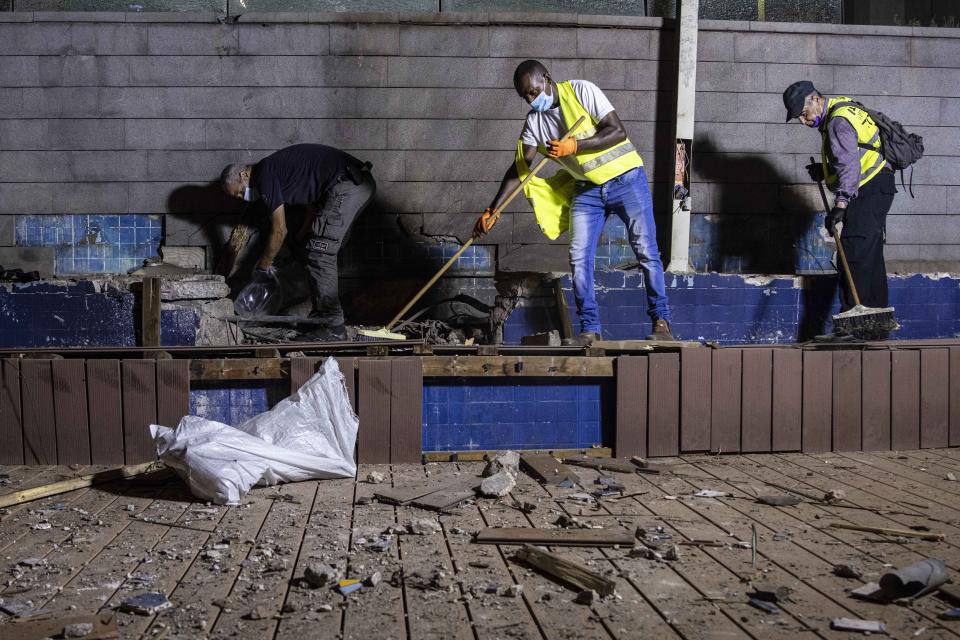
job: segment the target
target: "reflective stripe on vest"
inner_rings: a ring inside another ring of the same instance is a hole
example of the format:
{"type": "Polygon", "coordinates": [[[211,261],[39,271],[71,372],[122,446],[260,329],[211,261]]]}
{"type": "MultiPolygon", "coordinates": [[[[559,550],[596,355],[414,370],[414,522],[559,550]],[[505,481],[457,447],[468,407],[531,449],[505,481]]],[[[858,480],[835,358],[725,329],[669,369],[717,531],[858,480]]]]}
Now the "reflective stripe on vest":
{"type": "MultiPolygon", "coordinates": [[[[860,169],[858,187],[861,187],[872,179],[887,164],[880,151],[881,145],[878,127],[864,111],[852,106],[844,106],[836,109],[830,117],[842,117],[852,125],[857,135],[860,169]]],[[[826,185],[832,190],[837,190],[839,175],[831,168],[828,158],[829,141],[825,121],[822,131],[822,146],[821,153],[826,185]]],[[[825,113],[829,114],[832,107],[839,103],[852,101],[849,97],[841,96],[828,100],[825,113]]]]}
{"type": "MultiPolygon", "coordinates": [[[[585,177],[595,184],[602,184],[632,169],[643,166],[642,159],[628,138],[614,146],[600,151],[576,152],[575,157],[585,177]]],[[[595,135],[597,122],[578,100],[570,82],[566,81],[556,84],[564,123],[569,130],[581,116],[585,116],[588,126],[581,132],[573,136],[579,140],[595,135]]]]}

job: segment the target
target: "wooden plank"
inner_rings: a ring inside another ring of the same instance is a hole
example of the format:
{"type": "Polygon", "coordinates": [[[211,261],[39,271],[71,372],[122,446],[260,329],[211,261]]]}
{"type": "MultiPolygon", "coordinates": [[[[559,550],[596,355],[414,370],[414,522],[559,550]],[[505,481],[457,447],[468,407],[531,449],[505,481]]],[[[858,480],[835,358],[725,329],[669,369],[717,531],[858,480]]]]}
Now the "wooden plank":
{"type": "Polygon", "coordinates": [[[157,360],[157,423],[174,429],[180,422],[183,417],[190,414],[190,397],[189,360],[183,359],[157,360]]]}
{"type": "Polygon", "coordinates": [[[423,380],[421,359],[414,357],[392,359],[391,413],[390,418],[390,460],[392,464],[403,463],[419,463],[421,459],[422,446],[423,412],[423,380]]]}
{"type": "Polygon", "coordinates": [[[648,451],[648,456],[673,456],[679,454],[680,408],[680,355],[676,353],[655,353],[648,356],[649,372],[648,378],[649,382],[648,451]]]}
{"type": "Polygon", "coordinates": [[[920,354],[920,448],[947,447],[949,442],[948,426],[949,418],[949,351],[945,349],[921,349],[920,354]]]}
{"type": "Polygon", "coordinates": [[[632,546],[635,540],[634,532],[623,529],[546,529],[522,527],[493,527],[480,530],[475,537],[475,542],[479,544],[537,544],[553,546],[632,546]]]}
{"type": "Polygon", "coordinates": [[[247,358],[199,358],[190,360],[190,380],[208,381],[231,380],[269,380],[284,379],[287,375],[291,361],[299,359],[251,357],[247,358]]]}
{"type": "Polygon", "coordinates": [[[712,350],[706,348],[701,349],[684,349],[680,352],[681,368],[680,393],[680,448],[682,452],[691,452],[706,451],[710,449],[711,393],[712,350]]]}
{"type": "Polygon", "coordinates": [[[24,463],[29,464],[57,464],[57,451],[51,361],[43,359],[24,359],[21,365],[24,455],[24,463]]]}
{"type": "Polygon", "coordinates": [[[621,473],[635,474],[637,469],[636,465],[628,459],[603,458],[591,456],[578,455],[578,456],[563,457],[562,461],[567,464],[589,468],[601,471],[611,471],[621,473]]]}
{"type": "Polygon", "coordinates": [[[422,356],[424,377],[566,377],[570,376],[583,377],[614,377],[614,358],[597,356],[510,356],[506,355],[486,356],[422,356]]]}
{"type": "Polygon", "coordinates": [[[351,405],[357,411],[356,392],[356,363],[357,359],[352,357],[337,357],[336,360],[344,377],[344,382],[351,405]]]}
{"type": "Polygon", "coordinates": [[[120,367],[119,359],[92,359],[86,361],[91,460],[92,464],[111,465],[124,464],[123,422],[120,367]]]}
{"type": "Polygon", "coordinates": [[[802,444],[802,389],[803,353],[795,349],[773,349],[772,416],[772,451],[799,451],[802,444]]]}
{"type": "Polygon", "coordinates": [[[949,366],[950,385],[949,390],[950,403],[949,410],[949,427],[948,432],[949,446],[953,447],[960,446],[960,347],[950,347],[949,366]]]}
{"type": "Polygon", "coordinates": [[[741,419],[742,357],[742,350],[725,348],[712,351],[711,451],[716,452],[731,453],[740,451],[741,419]]]}
{"type": "Polygon", "coordinates": [[[861,422],[861,356],[859,351],[840,350],[833,352],[832,385],[832,406],[833,412],[832,449],[836,451],[859,451],[862,447],[861,422]]]}
{"type": "Polygon", "coordinates": [[[358,463],[385,464],[390,463],[390,441],[391,379],[392,366],[390,360],[361,360],[359,364],[358,399],[359,411],[358,463]]]}
{"type": "Polygon", "coordinates": [[[88,418],[88,407],[86,387],[86,372],[84,360],[73,359],[51,361],[54,397],[54,409],[56,425],[57,459],[59,464],[91,464],[90,444],[88,418]]]}
{"type": "Polygon", "coordinates": [[[618,457],[647,456],[647,384],[648,362],[647,357],[623,356],[616,359],[616,416],[614,449],[618,457]]]}
{"type": "Polygon", "coordinates": [[[558,580],[574,586],[578,590],[593,590],[602,596],[608,596],[614,593],[616,585],[614,581],[562,557],[529,545],[525,545],[513,556],[517,559],[547,573],[558,580]]]}
{"type": "Polygon", "coordinates": [[[155,360],[141,359],[124,359],[121,364],[124,447],[125,464],[137,464],[150,461],[156,458],[156,449],[149,432],[149,425],[157,421],[157,405],[155,360]]]}
{"type": "Polygon", "coordinates": [[[543,454],[522,454],[520,460],[522,468],[532,474],[534,478],[543,483],[558,485],[566,480],[579,484],[581,479],[571,468],[565,465],[552,456],[543,454]]]}
{"type": "Polygon", "coordinates": [[[289,364],[290,370],[290,394],[295,394],[307,380],[316,373],[323,359],[318,357],[292,357],[289,364]]]}
{"type": "Polygon", "coordinates": [[[142,283],[141,310],[141,346],[147,346],[152,347],[161,345],[161,279],[157,277],[144,277],[142,283]]]}
{"type": "Polygon", "coordinates": [[[806,351],[803,355],[802,425],[802,452],[819,452],[830,451],[832,444],[831,436],[832,392],[832,357],[830,352],[806,351]]]}
{"type": "Polygon", "coordinates": [[[747,349],[742,352],[742,410],[741,433],[741,452],[769,452],[772,446],[772,396],[773,374],[773,350],[765,348],[747,349]]]}
{"type": "Polygon", "coordinates": [[[410,485],[376,487],[372,493],[380,501],[388,504],[403,505],[410,504],[415,500],[436,493],[448,493],[470,489],[476,489],[482,482],[483,478],[472,474],[468,474],[451,479],[447,479],[440,481],[425,482],[421,481],[410,485]]]}
{"type": "Polygon", "coordinates": [[[863,351],[862,356],[862,450],[867,451],[882,451],[891,449],[891,351],[863,351]]]}
{"type": "Polygon", "coordinates": [[[918,449],[920,442],[919,420],[920,408],[920,355],[918,351],[896,350],[891,353],[891,443],[892,449],[918,449]]]}
{"type": "Polygon", "coordinates": [[[22,414],[21,405],[20,360],[6,358],[0,361],[0,464],[19,465],[24,463],[22,414]]]}

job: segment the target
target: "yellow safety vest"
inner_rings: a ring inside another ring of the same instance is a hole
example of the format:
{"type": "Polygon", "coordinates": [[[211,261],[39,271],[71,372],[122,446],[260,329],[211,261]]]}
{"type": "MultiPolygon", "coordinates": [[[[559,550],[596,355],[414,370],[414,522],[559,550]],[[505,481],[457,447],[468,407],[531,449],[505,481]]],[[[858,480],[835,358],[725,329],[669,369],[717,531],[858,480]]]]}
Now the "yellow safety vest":
{"type": "MultiPolygon", "coordinates": [[[[551,239],[555,239],[569,228],[569,209],[573,198],[576,180],[568,171],[562,171],[548,179],[533,177],[524,187],[524,193],[534,210],[536,219],[544,234],[551,239]]],[[[642,159],[629,138],[612,147],[599,151],[577,152],[575,157],[583,174],[594,184],[602,184],[632,169],[643,166],[642,159]]],[[[585,117],[585,122],[572,136],[580,141],[596,134],[597,121],[580,103],[569,81],[556,83],[559,98],[561,113],[568,131],[581,116],[585,117]]],[[[515,163],[519,177],[522,181],[530,171],[523,157],[522,141],[518,141],[515,163]]],[[[546,149],[540,146],[537,151],[546,156],[546,149]]]]}
{"type": "MultiPolygon", "coordinates": [[[[831,113],[831,109],[835,104],[852,101],[852,98],[842,96],[829,99],[827,103],[825,113],[831,117],[841,117],[848,121],[856,130],[860,163],[860,176],[858,186],[861,187],[868,182],[884,168],[887,164],[880,151],[881,145],[878,127],[866,112],[854,106],[840,106],[831,113]]],[[[838,188],[838,175],[829,164],[828,157],[829,143],[827,129],[827,118],[821,126],[822,142],[822,163],[826,185],[832,192],[838,188]]]]}

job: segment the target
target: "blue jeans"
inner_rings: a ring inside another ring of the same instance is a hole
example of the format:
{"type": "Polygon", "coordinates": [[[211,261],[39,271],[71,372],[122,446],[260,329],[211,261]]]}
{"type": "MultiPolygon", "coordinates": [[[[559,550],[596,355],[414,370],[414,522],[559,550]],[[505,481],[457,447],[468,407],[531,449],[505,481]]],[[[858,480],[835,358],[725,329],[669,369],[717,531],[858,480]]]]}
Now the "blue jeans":
{"type": "Polygon", "coordinates": [[[601,329],[594,285],[594,265],[597,243],[607,217],[616,214],[625,223],[629,241],[639,263],[639,268],[643,275],[648,304],[648,314],[654,321],[658,319],[670,320],[670,312],[665,291],[664,272],[656,240],[656,232],[651,195],[643,167],[638,167],[600,185],[579,181],[571,210],[570,264],[572,269],[573,289],[582,331],[600,333],[601,329]]]}

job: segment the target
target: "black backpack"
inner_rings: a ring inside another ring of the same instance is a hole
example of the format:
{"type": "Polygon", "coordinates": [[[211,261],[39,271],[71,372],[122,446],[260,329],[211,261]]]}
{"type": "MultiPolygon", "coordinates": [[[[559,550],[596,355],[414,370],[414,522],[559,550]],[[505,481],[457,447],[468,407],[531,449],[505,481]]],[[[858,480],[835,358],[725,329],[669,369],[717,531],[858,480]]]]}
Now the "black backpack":
{"type": "MultiPolygon", "coordinates": [[[[881,112],[873,110],[856,101],[845,101],[834,104],[827,117],[831,118],[835,110],[842,107],[852,106],[864,111],[868,114],[878,127],[881,145],[880,152],[883,157],[891,166],[895,170],[899,170],[901,174],[901,184],[906,189],[903,178],[903,170],[916,162],[923,156],[924,148],[922,137],[916,134],[910,133],[897,121],[893,120],[881,112]]],[[[910,184],[909,191],[913,198],[912,183],[913,171],[911,170],[910,184]]],[[[873,150],[869,145],[859,144],[862,148],[873,150]]]]}

